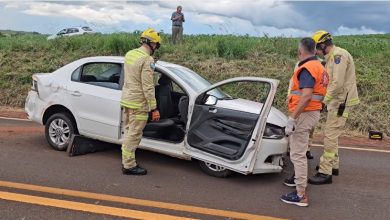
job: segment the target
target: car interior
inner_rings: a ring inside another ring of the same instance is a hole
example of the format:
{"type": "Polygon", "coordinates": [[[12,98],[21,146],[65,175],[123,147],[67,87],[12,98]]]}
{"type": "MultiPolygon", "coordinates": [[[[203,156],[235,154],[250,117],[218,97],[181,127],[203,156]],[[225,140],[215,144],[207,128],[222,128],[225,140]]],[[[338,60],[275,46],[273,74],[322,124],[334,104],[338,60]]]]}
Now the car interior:
{"type": "MultiPolygon", "coordinates": [[[[195,104],[192,118],[192,122],[188,132],[188,143],[193,147],[212,154],[231,160],[236,160],[242,157],[251,139],[259,114],[255,114],[242,111],[218,107],[214,105],[206,105],[204,100],[197,100],[195,104]]],[[[155,89],[157,104],[161,117],[160,121],[156,122],[149,121],[144,130],[144,137],[173,142],[177,143],[183,141],[185,134],[185,129],[187,121],[189,98],[184,92],[174,88],[178,86],[167,76],[161,73],[156,73],[156,85],[155,89]]],[[[222,102],[230,100],[218,100],[222,102]]]]}
{"type": "MultiPolygon", "coordinates": [[[[156,139],[178,143],[184,141],[185,127],[187,119],[189,99],[184,90],[167,76],[160,72],[155,71],[155,94],[158,108],[160,112],[160,120],[156,122],[149,121],[144,130],[143,136],[149,138],[156,139]]],[[[72,75],[72,80],[103,87],[120,90],[123,85],[123,69],[121,64],[113,63],[89,63],[75,70],[72,75]]]]}
{"type": "Polygon", "coordinates": [[[188,132],[188,143],[193,147],[204,151],[227,159],[234,160],[239,159],[244,153],[250,140],[259,115],[242,111],[216,107],[217,106],[210,106],[199,103],[195,103],[193,114],[191,121],[191,126],[188,132]]]}
{"type": "Polygon", "coordinates": [[[177,88],[181,88],[167,76],[162,73],[156,72],[155,76],[156,80],[155,93],[157,103],[157,107],[160,113],[160,120],[156,122],[150,121],[151,117],[149,117],[149,120],[143,132],[143,136],[148,138],[157,139],[178,143],[184,141],[185,132],[185,128],[187,121],[188,107],[189,101],[188,97],[182,89],[177,88]]]}

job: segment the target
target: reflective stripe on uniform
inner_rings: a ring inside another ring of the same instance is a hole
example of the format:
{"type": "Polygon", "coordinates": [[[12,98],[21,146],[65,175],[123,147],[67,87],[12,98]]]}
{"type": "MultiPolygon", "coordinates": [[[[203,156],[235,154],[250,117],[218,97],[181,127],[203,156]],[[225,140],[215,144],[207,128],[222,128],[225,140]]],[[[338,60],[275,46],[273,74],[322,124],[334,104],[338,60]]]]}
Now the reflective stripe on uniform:
{"type": "Polygon", "coordinates": [[[133,102],[122,101],[124,100],[120,101],[121,106],[122,106],[133,109],[138,109],[142,107],[142,104],[141,103],[133,102]]]}
{"type": "Polygon", "coordinates": [[[357,98],[352,99],[348,100],[346,104],[347,106],[351,106],[356,105],[360,103],[360,100],[357,98]]]}
{"type": "Polygon", "coordinates": [[[333,97],[327,94],[326,93],[324,100],[329,101],[333,99],[333,97]]]}
{"type": "MultiPolygon", "coordinates": [[[[349,112],[345,112],[345,110],[342,115],[342,117],[347,118],[349,117],[349,112]]],[[[338,111],[334,111],[333,114],[334,115],[338,117],[340,117],[338,115],[338,111]]]]}
{"type": "Polygon", "coordinates": [[[133,158],[135,156],[134,152],[128,151],[125,149],[125,145],[122,145],[121,149],[122,153],[122,155],[126,157],[133,158]]]}
{"type": "Polygon", "coordinates": [[[150,100],[148,100],[149,109],[152,110],[156,108],[157,104],[156,100],[154,99],[150,100]]]}
{"type": "Polygon", "coordinates": [[[330,152],[325,150],[323,154],[324,157],[331,158],[335,158],[336,156],[336,154],[334,152],[330,152]]]}
{"type": "Polygon", "coordinates": [[[135,49],[134,51],[140,54],[147,56],[148,54],[142,50],[138,48],[139,49],[135,49]]]}
{"type": "MultiPolygon", "coordinates": [[[[318,101],[322,101],[324,98],[324,96],[319,95],[315,95],[313,94],[311,99],[314,100],[318,101]]],[[[296,95],[298,96],[302,96],[302,93],[300,91],[296,90],[292,90],[291,92],[290,90],[290,94],[296,95]]]]}
{"type": "Polygon", "coordinates": [[[136,115],[136,120],[143,121],[147,121],[148,119],[148,115],[146,114],[147,115],[141,114],[143,115],[136,115]]]}
{"type": "Polygon", "coordinates": [[[133,64],[137,59],[147,56],[147,54],[141,50],[139,49],[135,49],[137,50],[133,50],[126,54],[125,61],[126,64],[133,64]]]}

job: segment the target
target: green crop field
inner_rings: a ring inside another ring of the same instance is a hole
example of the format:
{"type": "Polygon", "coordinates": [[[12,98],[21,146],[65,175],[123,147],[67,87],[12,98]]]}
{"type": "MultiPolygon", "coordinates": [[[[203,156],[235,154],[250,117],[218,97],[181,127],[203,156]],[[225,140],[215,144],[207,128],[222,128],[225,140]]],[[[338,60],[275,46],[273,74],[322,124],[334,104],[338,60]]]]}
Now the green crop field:
{"type": "MultiPolygon", "coordinates": [[[[274,103],[275,107],[286,111],[286,96],[289,78],[297,61],[296,53],[299,39],[295,38],[276,38],[240,36],[198,35],[200,36],[186,36],[183,45],[171,45],[167,36],[163,36],[163,45],[157,55],[162,60],[179,64],[192,69],[210,81],[215,82],[236,76],[256,76],[274,78],[280,80],[279,90],[274,103]]],[[[138,46],[138,33],[118,33],[106,35],[88,35],[76,37],[65,37],[57,40],[47,41],[46,36],[34,34],[0,34],[0,106],[22,107],[31,83],[31,74],[36,73],[48,73],[70,62],[83,57],[105,55],[123,55],[129,50],[138,46]]],[[[390,134],[390,35],[339,36],[334,39],[335,44],[348,50],[354,58],[357,71],[358,87],[360,97],[362,102],[349,117],[348,130],[355,131],[366,134],[368,130],[375,129],[390,134]]]]}

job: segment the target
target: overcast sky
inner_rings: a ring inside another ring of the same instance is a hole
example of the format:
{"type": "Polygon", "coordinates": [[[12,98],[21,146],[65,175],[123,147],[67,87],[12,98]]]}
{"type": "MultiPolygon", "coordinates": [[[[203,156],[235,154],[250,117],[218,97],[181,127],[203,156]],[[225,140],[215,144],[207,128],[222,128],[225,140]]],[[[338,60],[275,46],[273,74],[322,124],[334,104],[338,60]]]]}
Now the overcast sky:
{"type": "Polygon", "coordinates": [[[153,27],[160,31],[171,33],[171,23],[170,18],[177,5],[182,5],[186,20],[184,27],[185,34],[227,34],[261,36],[265,34],[269,36],[308,36],[318,29],[325,29],[336,35],[363,34],[390,33],[390,1],[346,1],[342,2],[334,1],[291,1],[269,0],[200,0],[132,1],[4,1],[0,0],[0,29],[6,29],[28,31],[34,31],[51,34],[67,27],[88,25],[97,31],[105,33],[121,31],[131,32],[135,30],[142,30],[148,27],[153,27]]]}

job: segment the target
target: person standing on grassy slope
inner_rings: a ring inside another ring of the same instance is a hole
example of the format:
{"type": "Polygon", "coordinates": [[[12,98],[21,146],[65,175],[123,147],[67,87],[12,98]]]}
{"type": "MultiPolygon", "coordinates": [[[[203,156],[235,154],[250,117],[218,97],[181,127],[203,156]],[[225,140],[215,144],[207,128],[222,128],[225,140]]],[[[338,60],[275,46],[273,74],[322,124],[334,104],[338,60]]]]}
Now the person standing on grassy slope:
{"type": "Polygon", "coordinates": [[[122,146],[122,173],[125,175],[145,175],[147,171],[137,165],[135,157],[135,151],[141,140],[144,128],[145,128],[148,118],[148,112],[152,112],[152,121],[158,121],[160,118],[160,114],[157,109],[157,105],[155,97],[155,90],[153,77],[155,65],[153,57],[151,55],[159,48],[161,40],[159,34],[152,28],[147,28],[141,35],[141,47],[127,52],[125,56],[124,71],[124,75],[125,75],[120,104],[123,110],[123,121],[125,128],[125,134],[122,146]]]}
{"type": "Polygon", "coordinates": [[[173,12],[171,17],[172,23],[172,44],[181,43],[183,35],[183,22],[185,22],[184,14],[182,12],[182,6],[177,6],[177,10],[174,12],[173,12]]]}
{"type": "Polygon", "coordinates": [[[296,191],[281,196],[280,198],[283,202],[300,206],[309,206],[306,190],[307,184],[307,171],[308,173],[306,153],[308,147],[309,135],[310,131],[316,126],[320,118],[320,111],[322,108],[322,101],[326,93],[326,89],[328,84],[328,76],[322,64],[315,56],[315,43],[313,39],[309,38],[303,38],[299,44],[298,55],[300,62],[291,79],[292,83],[288,99],[288,108],[290,113],[285,131],[287,136],[289,136],[290,148],[290,157],[294,167],[295,179],[294,184],[287,186],[296,186],[296,191]]]}
{"type": "Polygon", "coordinates": [[[320,30],[313,34],[312,38],[317,43],[317,54],[320,55],[325,56],[325,67],[330,77],[330,83],[325,97],[323,102],[327,107],[328,112],[324,132],[324,151],[321,157],[318,172],[315,176],[309,178],[309,183],[314,184],[328,184],[332,183],[332,175],[339,175],[339,169],[338,138],[343,131],[352,106],[354,106],[360,103],[358,95],[354,62],[352,57],[349,52],[344,49],[337,47],[333,44],[331,34],[326,31],[320,30]]]}

